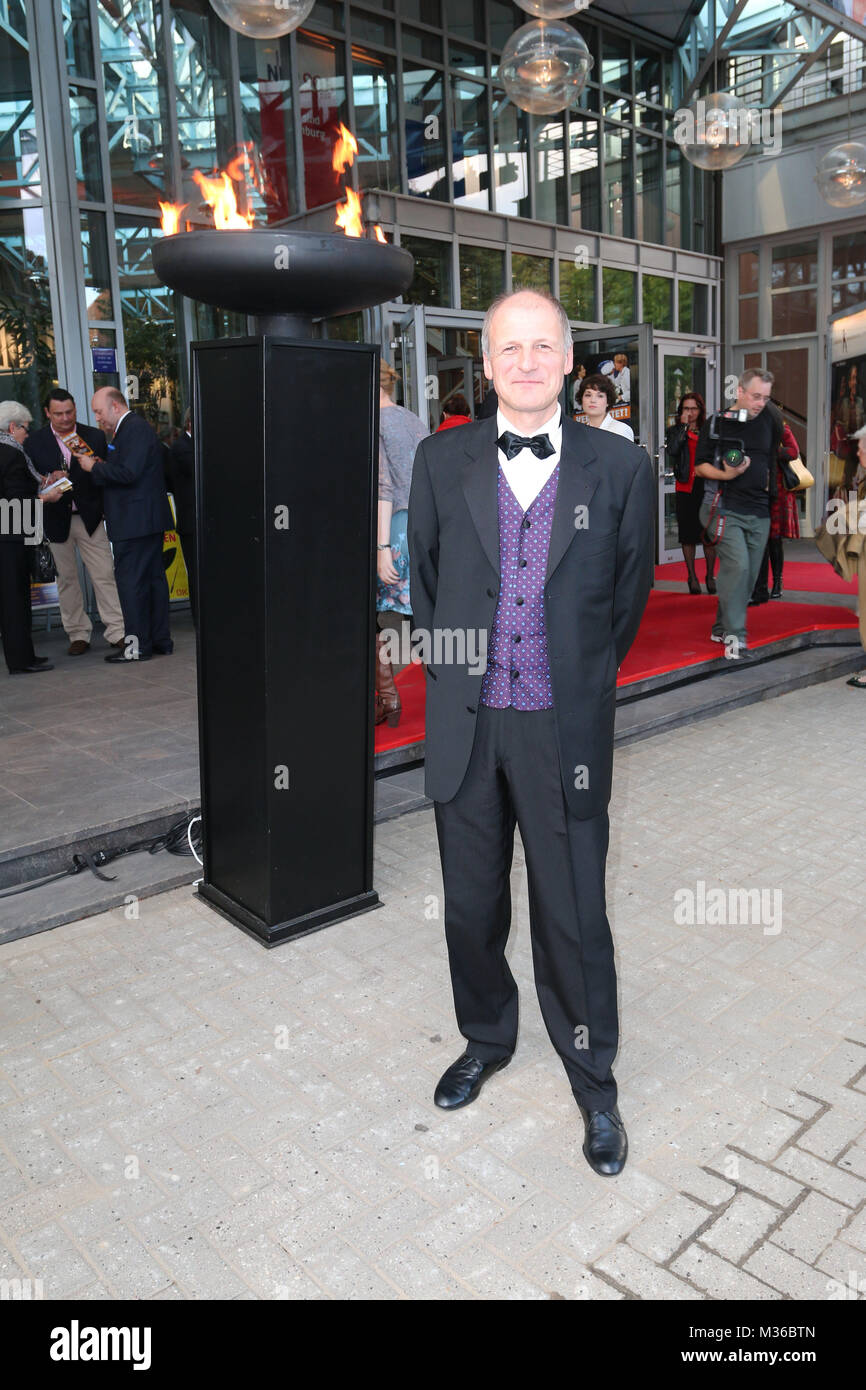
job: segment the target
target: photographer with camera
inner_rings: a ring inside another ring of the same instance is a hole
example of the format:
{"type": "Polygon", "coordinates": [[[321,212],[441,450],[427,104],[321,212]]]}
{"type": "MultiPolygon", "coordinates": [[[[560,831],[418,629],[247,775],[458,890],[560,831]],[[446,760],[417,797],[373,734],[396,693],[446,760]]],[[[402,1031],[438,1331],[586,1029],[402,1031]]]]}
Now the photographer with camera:
{"type": "Polygon", "coordinates": [[[747,608],[767,543],[770,524],[770,505],[778,487],[775,465],[783,427],[780,414],[770,402],[773,374],[759,369],[748,369],[739,377],[735,407],[712,416],[702,428],[695,452],[695,473],[707,480],[699,518],[710,539],[716,543],[720,564],[717,582],[718,607],[710,638],[717,642],[731,643],[727,654],[739,659],[752,659],[747,643],[746,620],[747,608]]]}

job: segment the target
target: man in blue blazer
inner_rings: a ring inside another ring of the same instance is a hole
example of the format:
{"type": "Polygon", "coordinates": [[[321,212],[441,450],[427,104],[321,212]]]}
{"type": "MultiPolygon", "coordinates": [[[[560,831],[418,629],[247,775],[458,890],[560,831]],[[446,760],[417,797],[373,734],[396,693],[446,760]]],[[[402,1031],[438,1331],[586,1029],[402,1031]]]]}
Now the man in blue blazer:
{"type": "Polygon", "coordinates": [[[105,521],[114,552],[116,582],[123,612],[126,633],[124,647],[104,658],[110,662],[149,660],[153,654],[166,655],[174,650],[169,628],[169,596],[163,560],[163,533],[174,525],[165,489],[163,447],[154,430],[142,417],[131,412],[122,393],[114,387],[103,387],[95,393],[91,402],[94,419],[110,440],[107,461],[76,455],[81,466],[104,491],[105,521]]]}
{"type": "Polygon", "coordinates": [[[426,639],[425,790],[434,802],[445,895],[445,931],[458,1025],[467,1051],[444,1073],[434,1095],[436,1105],[450,1110],[474,1101],[486,1078],[505,1065],[515,1050],[518,1026],[518,991],[505,954],[511,920],[510,876],[515,825],[520,828],[527,864],[531,942],[537,992],[548,1034],[563,1064],[585,1125],[584,1156],[597,1174],[616,1175],[626,1164],[627,1144],[612,1067],[619,1042],[614,948],[604,905],[617,671],[636,634],[652,583],[655,483],[646,451],[615,435],[564,419],[558,400],[574,355],[568,318],[558,301],[533,291],[503,296],[490,305],[482,332],[484,368],[498,395],[497,416],[422,440],[415,456],[408,513],[414,641],[426,639]]]}

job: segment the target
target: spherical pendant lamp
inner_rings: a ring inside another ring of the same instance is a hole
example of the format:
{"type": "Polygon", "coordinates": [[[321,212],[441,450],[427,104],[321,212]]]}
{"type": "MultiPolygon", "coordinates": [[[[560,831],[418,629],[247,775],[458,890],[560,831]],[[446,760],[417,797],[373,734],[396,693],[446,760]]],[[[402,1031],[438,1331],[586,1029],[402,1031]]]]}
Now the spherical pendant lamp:
{"type": "Polygon", "coordinates": [[[550,114],[576,103],[584,86],[593,61],[584,39],[569,25],[556,21],[536,20],[519,28],[511,37],[502,52],[499,67],[499,78],[509,98],[521,109],[536,114],[550,114]]]}
{"type": "Polygon", "coordinates": [[[547,20],[572,17],[578,13],[588,8],[593,0],[515,0],[521,9],[537,18],[547,20]]]}
{"type": "Polygon", "coordinates": [[[848,141],[835,146],[824,155],[819,162],[816,180],[821,196],[831,206],[843,208],[855,206],[866,201],[866,144],[848,141]]]}
{"type": "Polygon", "coordinates": [[[242,35],[256,39],[278,38],[292,31],[306,19],[313,7],[315,0],[211,0],[211,5],[218,16],[230,27],[242,35]]]}
{"type": "Polygon", "coordinates": [[[746,155],[751,143],[751,111],[732,93],[716,91],[692,101],[689,106],[675,113],[673,137],[686,159],[697,167],[708,170],[725,170],[733,167],[746,155]]]}

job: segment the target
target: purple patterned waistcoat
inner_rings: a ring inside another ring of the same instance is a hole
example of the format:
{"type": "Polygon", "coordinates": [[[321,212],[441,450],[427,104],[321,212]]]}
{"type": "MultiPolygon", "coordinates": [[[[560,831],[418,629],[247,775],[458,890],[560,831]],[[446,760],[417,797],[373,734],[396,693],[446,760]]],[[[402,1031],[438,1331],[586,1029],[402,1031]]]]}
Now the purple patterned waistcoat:
{"type": "Polygon", "coordinates": [[[524,514],[500,466],[498,476],[498,506],[500,566],[500,591],[490,636],[486,671],[482,681],[480,704],[496,708],[512,707],[525,711],[552,708],[553,702],[545,622],[543,593],[559,473],[559,464],[524,514]]]}

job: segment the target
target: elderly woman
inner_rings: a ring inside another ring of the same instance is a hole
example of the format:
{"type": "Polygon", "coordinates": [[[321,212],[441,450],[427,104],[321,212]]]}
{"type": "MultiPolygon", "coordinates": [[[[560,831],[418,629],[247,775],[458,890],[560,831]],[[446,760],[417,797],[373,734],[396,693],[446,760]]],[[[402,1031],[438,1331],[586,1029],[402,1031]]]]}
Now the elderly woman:
{"type": "Polygon", "coordinates": [[[605,429],[619,435],[633,442],[635,437],[629,425],[611,416],[610,409],[616,404],[616,388],[608,376],[600,373],[594,373],[584,377],[577,391],[578,408],[587,415],[587,422],[591,427],[605,429]]]}
{"type": "Polygon", "coordinates": [[[0,502],[3,512],[3,524],[0,528],[0,629],[4,654],[10,675],[33,674],[53,669],[47,658],[37,658],[32,644],[30,578],[26,537],[33,537],[37,514],[38,475],[33,470],[23,446],[32,418],[30,412],[17,402],[0,402],[0,502]]]}
{"type": "MultiPolygon", "coordinates": [[[[383,360],[380,365],[380,400],[377,583],[377,609],[379,613],[392,612],[411,618],[407,532],[408,504],[414,458],[418,443],[429,434],[419,417],[393,402],[398,373],[383,360]]],[[[396,726],[400,719],[401,705],[384,639],[377,633],[376,690],[376,724],[387,719],[389,726],[396,726]]]]}

